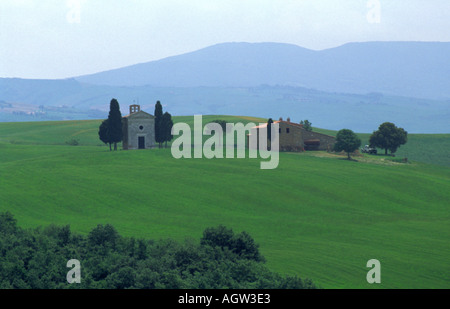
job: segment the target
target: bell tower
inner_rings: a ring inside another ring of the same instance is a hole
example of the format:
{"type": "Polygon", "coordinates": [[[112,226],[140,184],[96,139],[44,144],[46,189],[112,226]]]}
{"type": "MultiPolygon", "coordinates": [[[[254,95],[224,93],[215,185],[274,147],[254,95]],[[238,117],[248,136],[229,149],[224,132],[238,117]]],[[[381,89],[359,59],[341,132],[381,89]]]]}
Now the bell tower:
{"type": "Polygon", "coordinates": [[[132,105],[130,105],[130,114],[136,113],[140,111],[140,105],[134,104],[132,105]]]}

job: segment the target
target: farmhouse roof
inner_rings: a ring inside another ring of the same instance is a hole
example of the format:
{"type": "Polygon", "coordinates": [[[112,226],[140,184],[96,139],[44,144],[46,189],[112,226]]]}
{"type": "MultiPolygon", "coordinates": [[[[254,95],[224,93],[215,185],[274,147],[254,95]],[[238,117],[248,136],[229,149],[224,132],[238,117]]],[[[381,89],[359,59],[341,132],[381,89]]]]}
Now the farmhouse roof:
{"type": "MultiPolygon", "coordinates": [[[[273,122],[274,124],[279,123],[284,123],[298,127],[303,128],[303,125],[291,122],[280,120],[279,121],[275,121],[273,122]]],[[[251,129],[256,129],[265,128],[267,127],[267,123],[257,126],[256,126],[251,129]]]]}

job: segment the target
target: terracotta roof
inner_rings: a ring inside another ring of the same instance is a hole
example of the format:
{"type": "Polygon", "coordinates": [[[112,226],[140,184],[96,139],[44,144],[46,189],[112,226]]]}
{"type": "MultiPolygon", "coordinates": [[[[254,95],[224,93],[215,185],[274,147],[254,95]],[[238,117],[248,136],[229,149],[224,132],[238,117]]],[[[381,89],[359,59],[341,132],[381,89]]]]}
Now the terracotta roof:
{"type": "Polygon", "coordinates": [[[303,128],[303,125],[301,124],[290,122],[285,122],[287,123],[291,125],[292,125],[303,128]]]}
{"type": "Polygon", "coordinates": [[[253,127],[251,128],[254,129],[258,129],[267,127],[267,123],[265,124],[253,127]]]}

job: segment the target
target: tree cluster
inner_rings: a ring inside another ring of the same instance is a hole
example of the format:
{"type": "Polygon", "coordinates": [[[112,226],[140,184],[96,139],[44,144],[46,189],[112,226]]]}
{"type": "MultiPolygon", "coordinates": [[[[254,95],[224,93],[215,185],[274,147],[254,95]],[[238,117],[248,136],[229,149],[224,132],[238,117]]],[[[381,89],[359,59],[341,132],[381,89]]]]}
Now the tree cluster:
{"type": "Polygon", "coordinates": [[[299,122],[301,123],[299,124],[303,125],[303,127],[306,131],[310,131],[314,130],[312,128],[312,123],[307,120],[303,120],[299,122]]]}
{"type": "MultiPolygon", "coordinates": [[[[388,149],[391,153],[395,153],[399,147],[407,142],[407,132],[402,128],[396,127],[394,123],[386,122],[379,126],[378,130],[373,132],[369,139],[370,147],[374,148],[376,147],[384,149],[387,156],[388,149]]],[[[361,141],[357,135],[351,130],[347,129],[341,129],[336,136],[336,142],[334,148],[335,151],[344,151],[348,154],[348,159],[351,159],[350,154],[359,148],[361,144],[361,141]]]]}
{"type": "Polygon", "coordinates": [[[282,276],[268,270],[254,240],[245,232],[235,235],[233,231],[222,226],[206,229],[199,243],[191,239],[179,242],[169,239],[157,241],[122,237],[112,225],[98,225],[86,236],[73,233],[68,226],[60,226],[51,225],[45,228],[25,229],[19,228],[11,213],[0,213],[0,289],[14,288],[19,289],[125,289],[129,288],[146,289],[208,289],[229,288],[282,289],[315,288],[314,284],[308,279],[303,280],[295,276],[282,276]],[[79,259],[81,268],[81,283],[67,283],[67,274],[71,269],[67,267],[67,260],[79,259]]]}

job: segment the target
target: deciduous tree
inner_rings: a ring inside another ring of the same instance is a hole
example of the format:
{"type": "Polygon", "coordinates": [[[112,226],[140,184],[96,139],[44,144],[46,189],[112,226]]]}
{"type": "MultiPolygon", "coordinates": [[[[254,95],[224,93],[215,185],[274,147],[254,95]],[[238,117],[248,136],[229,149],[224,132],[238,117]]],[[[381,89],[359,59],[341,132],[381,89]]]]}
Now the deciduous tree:
{"type": "Polygon", "coordinates": [[[338,151],[344,151],[347,153],[349,161],[351,159],[350,154],[352,152],[356,150],[360,147],[361,143],[361,141],[358,137],[352,130],[346,129],[342,129],[337,133],[336,138],[335,150],[338,151]]]}
{"type": "Polygon", "coordinates": [[[385,122],[379,126],[379,129],[372,134],[369,141],[371,147],[376,147],[381,148],[385,150],[385,154],[387,155],[388,149],[391,153],[395,153],[400,146],[406,144],[407,140],[407,132],[403,128],[399,128],[395,126],[395,124],[389,122],[385,122]]]}
{"type": "Polygon", "coordinates": [[[312,123],[307,120],[302,121],[304,120],[302,120],[300,123],[306,131],[312,131],[312,123]]]}

